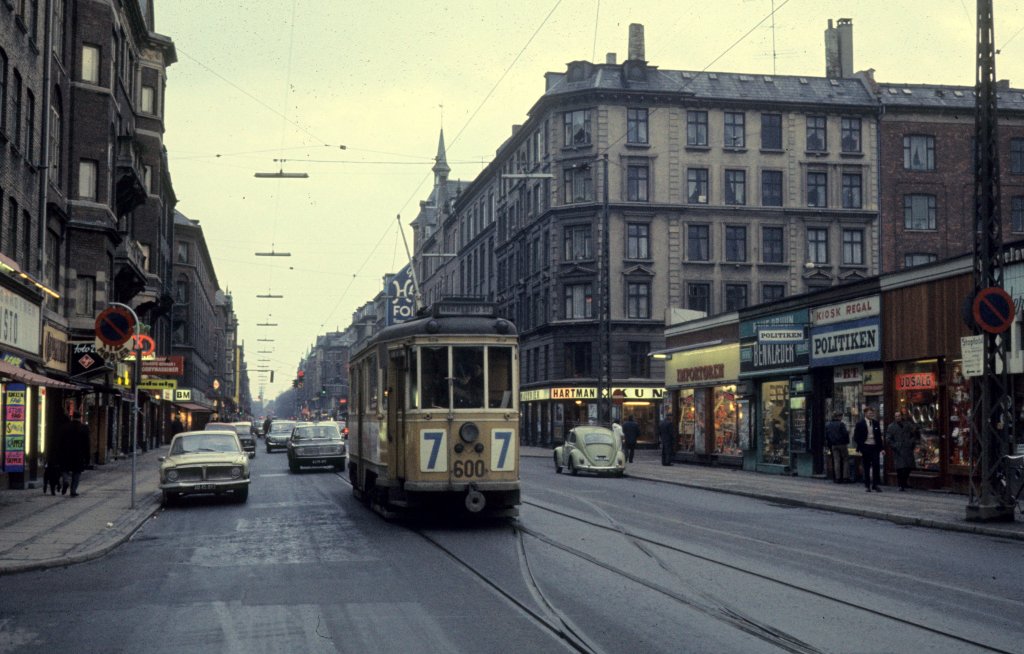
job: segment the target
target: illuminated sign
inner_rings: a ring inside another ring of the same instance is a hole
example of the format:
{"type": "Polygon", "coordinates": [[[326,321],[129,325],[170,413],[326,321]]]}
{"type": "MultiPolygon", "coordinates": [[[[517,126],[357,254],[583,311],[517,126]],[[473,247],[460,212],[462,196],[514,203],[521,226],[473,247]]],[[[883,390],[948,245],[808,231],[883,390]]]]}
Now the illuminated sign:
{"type": "Polygon", "coordinates": [[[897,391],[933,390],[937,388],[937,383],[936,374],[931,372],[919,372],[915,373],[899,374],[895,376],[896,388],[897,391]]]}
{"type": "Polygon", "coordinates": [[[527,402],[549,400],[551,397],[550,389],[532,389],[534,390],[521,391],[520,396],[520,402],[527,402]]]}
{"type": "Polygon", "coordinates": [[[598,398],[597,387],[570,387],[568,388],[552,388],[550,391],[551,399],[579,400],[594,400],[598,398]]]}

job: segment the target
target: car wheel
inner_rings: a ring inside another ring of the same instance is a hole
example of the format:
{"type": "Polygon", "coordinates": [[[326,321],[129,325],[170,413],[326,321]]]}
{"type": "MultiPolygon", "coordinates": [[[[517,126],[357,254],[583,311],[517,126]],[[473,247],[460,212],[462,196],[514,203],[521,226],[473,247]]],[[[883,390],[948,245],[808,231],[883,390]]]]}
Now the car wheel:
{"type": "Polygon", "coordinates": [[[271,448],[269,444],[267,444],[266,447],[266,453],[268,454],[272,452],[271,448]]]}
{"type": "Polygon", "coordinates": [[[296,461],[289,459],[288,465],[291,472],[295,473],[299,472],[300,468],[299,464],[296,461]]]}
{"type": "Polygon", "coordinates": [[[245,503],[247,500],[249,491],[248,487],[244,487],[235,491],[235,498],[238,503],[245,503]]]}
{"type": "Polygon", "coordinates": [[[162,504],[165,508],[173,505],[177,497],[174,493],[167,491],[163,491],[162,496],[162,504]]]}
{"type": "Polygon", "coordinates": [[[567,464],[568,469],[571,475],[578,476],[579,472],[574,463],[571,454],[570,455],[567,464]]]}
{"type": "Polygon", "coordinates": [[[249,452],[248,454],[248,458],[253,459],[254,459],[256,455],[255,452],[249,452]]]}
{"type": "Polygon", "coordinates": [[[562,467],[559,462],[558,458],[558,454],[556,451],[553,456],[554,460],[555,470],[556,474],[561,474],[562,470],[562,467]]]}

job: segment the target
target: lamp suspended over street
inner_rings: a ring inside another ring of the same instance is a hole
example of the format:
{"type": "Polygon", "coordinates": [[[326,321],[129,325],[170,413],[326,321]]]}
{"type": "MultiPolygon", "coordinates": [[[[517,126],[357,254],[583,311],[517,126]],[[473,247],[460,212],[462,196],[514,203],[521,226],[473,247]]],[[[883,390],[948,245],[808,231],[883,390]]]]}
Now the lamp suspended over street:
{"type": "Polygon", "coordinates": [[[292,253],[286,252],[277,252],[272,249],[270,252],[255,252],[255,256],[280,257],[290,257],[292,253]]]}
{"type": "Polygon", "coordinates": [[[279,294],[273,294],[267,293],[269,294],[257,294],[256,297],[262,299],[283,299],[284,296],[279,294]]]}

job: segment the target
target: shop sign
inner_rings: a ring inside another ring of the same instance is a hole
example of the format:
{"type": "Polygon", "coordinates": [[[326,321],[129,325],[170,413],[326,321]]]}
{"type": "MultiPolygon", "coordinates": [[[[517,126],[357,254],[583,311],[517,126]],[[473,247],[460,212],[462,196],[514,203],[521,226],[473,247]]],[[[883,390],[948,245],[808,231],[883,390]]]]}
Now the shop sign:
{"type": "Polygon", "coordinates": [[[672,388],[691,386],[712,385],[724,381],[732,381],[738,378],[739,370],[740,348],[738,342],[737,343],[686,352],[675,352],[665,363],[665,386],[672,388]]]}
{"type": "Polygon", "coordinates": [[[12,384],[5,385],[4,398],[4,469],[7,473],[24,471],[25,455],[26,388],[24,384],[12,384]]]}
{"type": "Polygon", "coordinates": [[[148,359],[144,357],[141,363],[141,374],[159,376],[182,376],[184,369],[184,357],[176,355],[174,356],[156,356],[148,359]]]}
{"type": "Polygon", "coordinates": [[[183,389],[175,389],[174,394],[174,402],[187,402],[191,401],[192,397],[192,390],[188,388],[183,389]]]}
{"type": "Polygon", "coordinates": [[[859,365],[851,366],[836,366],[833,370],[833,381],[835,384],[854,383],[862,382],[864,378],[863,367],[859,365]]]}
{"type": "Polygon", "coordinates": [[[41,315],[39,306],[6,288],[0,287],[0,345],[8,346],[37,355],[40,353],[41,315]]]}
{"type": "Polygon", "coordinates": [[[69,359],[67,333],[48,324],[43,327],[42,357],[46,368],[67,373],[69,368],[69,359]]]}
{"type": "Polygon", "coordinates": [[[740,336],[741,340],[751,339],[757,336],[757,332],[759,328],[775,327],[801,327],[808,323],[808,309],[800,309],[789,312],[762,317],[754,320],[740,322],[740,336]]]}
{"type": "Polygon", "coordinates": [[[551,399],[562,400],[596,400],[598,396],[597,387],[570,387],[568,388],[552,388],[550,392],[551,394],[551,399]]]}
{"type": "Polygon", "coordinates": [[[787,328],[781,328],[759,327],[757,330],[757,341],[763,343],[781,343],[798,342],[804,340],[806,337],[803,327],[787,328]]]}
{"type": "Polygon", "coordinates": [[[935,372],[917,372],[913,373],[899,374],[895,376],[896,388],[897,392],[906,391],[931,390],[937,389],[937,380],[935,372]]]}
{"type": "Polygon", "coordinates": [[[617,401],[622,400],[652,400],[663,399],[666,390],[662,388],[650,388],[634,387],[632,388],[614,388],[612,394],[613,398],[617,401]]]}
{"type": "Polygon", "coordinates": [[[551,397],[550,389],[537,389],[521,391],[520,396],[520,402],[527,402],[549,400],[551,397]]]}
{"type": "Polygon", "coordinates": [[[880,315],[880,296],[876,295],[862,298],[820,307],[811,308],[811,322],[815,325],[825,325],[851,321],[880,315]]]}
{"type": "Polygon", "coordinates": [[[73,342],[68,343],[68,356],[71,376],[76,377],[82,375],[104,373],[108,371],[104,356],[97,352],[94,339],[89,341],[73,342]]]}
{"type": "Polygon", "coordinates": [[[884,387],[884,371],[879,369],[864,371],[863,393],[865,396],[874,395],[882,395],[884,387]]]}
{"type": "Polygon", "coordinates": [[[408,263],[402,270],[390,277],[387,281],[388,292],[387,297],[386,322],[388,326],[409,320],[415,316],[415,287],[414,282],[410,274],[411,267],[408,263]]]}
{"type": "Polygon", "coordinates": [[[982,376],[984,371],[984,335],[979,334],[977,335],[961,337],[962,373],[964,377],[975,377],[982,376]]]}
{"type": "Polygon", "coordinates": [[[139,389],[148,390],[159,390],[176,389],[177,385],[177,380],[159,379],[147,379],[139,382],[138,387],[139,389]]]}
{"type": "Polygon", "coordinates": [[[869,318],[864,320],[850,322],[813,330],[811,336],[811,366],[823,366],[862,361],[871,361],[880,359],[880,318],[869,318]]]}
{"type": "Polygon", "coordinates": [[[798,343],[752,343],[743,346],[740,352],[740,374],[747,374],[765,371],[781,371],[799,368],[807,368],[809,361],[808,344],[806,340],[798,343]]]}

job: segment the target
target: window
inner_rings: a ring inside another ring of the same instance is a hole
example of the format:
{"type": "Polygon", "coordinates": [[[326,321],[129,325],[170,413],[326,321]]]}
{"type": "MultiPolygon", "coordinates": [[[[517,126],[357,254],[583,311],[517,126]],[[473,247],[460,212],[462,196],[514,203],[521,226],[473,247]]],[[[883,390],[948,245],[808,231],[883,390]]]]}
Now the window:
{"type": "Polygon", "coordinates": [[[155,114],[155,87],[148,85],[141,86],[140,107],[141,112],[148,114],[155,114]]]}
{"type": "Polygon", "coordinates": [[[784,253],[783,228],[775,226],[764,226],[762,229],[762,257],[764,263],[784,263],[784,253]]]}
{"type": "Polygon", "coordinates": [[[923,135],[909,135],[904,137],[904,168],[908,170],[923,171],[931,171],[935,169],[934,154],[934,137],[923,135]]]}
{"type": "Polygon", "coordinates": [[[31,164],[35,164],[35,112],[35,97],[31,91],[26,91],[26,139],[25,148],[26,160],[31,164]]]}
{"type": "Polygon", "coordinates": [[[592,285],[588,283],[586,284],[580,284],[566,285],[564,288],[564,319],[580,319],[593,317],[593,306],[592,285]]]}
{"type": "Polygon", "coordinates": [[[97,162],[92,160],[80,160],[79,165],[78,196],[79,198],[93,201],[97,200],[97,162]]]}
{"type": "Polygon", "coordinates": [[[937,256],[935,254],[925,253],[910,253],[904,255],[904,267],[908,268],[933,262],[937,260],[937,256]]]}
{"type": "Polygon", "coordinates": [[[761,148],[767,150],[782,150],[782,118],[781,114],[761,114],[761,148]]]}
{"type": "Polygon", "coordinates": [[[725,226],[725,259],[729,262],[745,262],[747,258],[746,236],[747,234],[745,226],[725,226]]]}
{"type": "Polygon", "coordinates": [[[936,230],[936,199],[935,195],[916,194],[904,195],[904,221],[906,229],[915,230],[936,230]]]}
{"type": "Polygon", "coordinates": [[[22,214],[22,234],[21,245],[22,253],[16,258],[25,269],[32,269],[32,219],[31,215],[28,211],[23,209],[22,214]]]}
{"type": "Polygon", "coordinates": [[[153,190],[152,179],[153,174],[153,170],[152,166],[148,165],[143,165],[143,179],[144,187],[147,193],[152,194],[153,190]]]}
{"type": "Polygon", "coordinates": [[[1024,174],[1024,138],[1014,138],[1010,140],[1010,172],[1014,174],[1024,174]]]}
{"type": "Polygon", "coordinates": [[[76,315],[81,316],[93,316],[95,312],[95,295],[96,281],[94,277],[82,276],[78,276],[75,282],[74,309],[76,315]]]}
{"type": "Polygon", "coordinates": [[[862,230],[850,229],[844,229],[842,234],[843,244],[843,264],[848,265],[864,265],[864,233],[862,230]]]}
{"type": "Polygon", "coordinates": [[[575,225],[564,228],[564,259],[567,261],[587,259],[592,258],[591,245],[591,229],[589,225],[575,225]]]}
{"type": "Polygon", "coordinates": [[[81,80],[85,82],[96,84],[100,84],[100,49],[92,45],[82,45],[81,75],[81,80]]]}
{"type": "Polygon", "coordinates": [[[745,148],[745,115],[741,112],[730,112],[726,111],[724,115],[724,147],[729,148],[745,148]]]}
{"type": "Polygon", "coordinates": [[[779,207],[783,206],[783,175],[782,171],[770,170],[762,171],[762,206],[770,206],[779,207]]]}
{"type": "Polygon", "coordinates": [[[16,68],[13,72],[12,107],[12,124],[10,128],[13,138],[14,145],[20,150],[22,142],[22,76],[16,68]]]}
{"type": "Polygon", "coordinates": [[[188,243],[182,242],[178,242],[176,251],[177,263],[189,263],[189,250],[188,243]]]}
{"type": "Polygon", "coordinates": [[[65,0],[54,0],[53,11],[53,50],[59,61],[63,61],[64,49],[64,31],[65,9],[65,0]]]}
{"type": "Polygon", "coordinates": [[[629,376],[635,378],[639,377],[646,378],[650,376],[650,344],[646,342],[628,342],[629,362],[629,376]]]}
{"type": "Polygon", "coordinates": [[[8,194],[8,215],[6,220],[0,226],[5,231],[12,237],[3,241],[0,248],[3,253],[11,258],[16,256],[15,250],[17,234],[17,218],[19,207],[17,200],[14,196],[8,194]],[[11,224],[7,230],[7,223],[11,224]]]}
{"type": "Polygon", "coordinates": [[[748,289],[746,284],[725,284],[725,311],[735,311],[745,308],[748,304],[748,289]]]}
{"type": "Polygon", "coordinates": [[[690,261],[708,261],[710,258],[710,233],[709,226],[705,224],[692,224],[687,226],[687,259],[690,261]]]}
{"type": "Polygon", "coordinates": [[[708,144],[708,115],[706,111],[687,111],[687,146],[693,146],[706,147],[708,144]]]}
{"type": "Polygon", "coordinates": [[[590,110],[579,110],[564,113],[564,147],[570,147],[586,146],[591,144],[591,127],[590,110]]]}
{"type": "MultiPolygon", "coordinates": [[[[50,288],[54,290],[58,290],[59,276],[59,257],[60,243],[59,236],[52,231],[47,230],[46,235],[45,247],[46,261],[44,275],[44,283],[50,288]]],[[[55,298],[49,298],[55,301],[55,298]]]]}
{"type": "Polygon", "coordinates": [[[627,284],[627,317],[633,319],[647,319],[651,317],[650,298],[650,284],[645,282],[641,283],[631,282],[627,284]]]}
{"type": "Polygon", "coordinates": [[[745,171],[741,170],[725,170],[725,186],[724,190],[725,198],[725,204],[730,205],[746,205],[745,186],[745,171]]]}
{"type": "Polygon", "coordinates": [[[1011,198],[1011,230],[1014,232],[1024,232],[1024,196],[1015,196],[1011,198]]]}
{"type": "Polygon", "coordinates": [[[806,121],[806,147],[807,151],[814,151],[823,152],[827,150],[827,120],[825,116],[807,116],[806,121]]]}
{"type": "Polygon", "coordinates": [[[648,109],[627,109],[627,143],[634,144],[648,144],[648,109]]]}
{"type": "Polygon", "coordinates": [[[626,257],[629,259],[649,259],[649,234],[650,226],[645,223],[629,223],[627,226],[627,246],[626,257]]]}
{"type": "Polygon", "coordinates": [[[823,172],[807,172],[807,207],[827,207],[827,173],[823,172]]]}
{"type": "Polygon", "coordinates": [[[62,116],[58,97],[50,108],[49,149],[49,162],[51,174],[50,181],[60,188],[62,183],[61,167],[62,157],[62,116]]]}
{"type": "Polygon", "coordinates": [[[841,148],[842,152],[851,153],[858,153],[862,152],[861,143],[861,121],[859,118],[847,117],[841,118],[841,148]]]}
{"type": "Polygon", "coordinates": [[[565,343],[564,375],[571,377],[584,377],[591,376],[592,367],[591,363],[592,357],[590,342],[565,343]]]}
{"type": "Polygon", "coordinates": [[[862,177],[860,173],[843,173],[842,178],[842,204],[843,208],[862,208],[862,177]]]}
{"type": "Polygon", "coordinates": [[[2,48],[0,48],[0,130],[6,126],[6,111],[7,89],[7,80],[8,60],[6,54],[2,48]]]}
{"type": "Polygon", "coordinates": [[[645,202],[649,200],[649,169],[647,164],[627,165],[627,201],[634,201],[645,202]]]}
{"type": "Polygon", "coordinates": [[[594,197],[593,184],[592,167],[588,165],[571,166],[570,168],[565,168],[563,178],[564,202],[567,204],[592,201],[594,197]]]}
{"type": "Polygon", "coordinates": [[[710,284],[706,283],[687,283],[687,308],[691,310],[700,311],[706,313],[710,313],[710,284]]]}
{"type": "Polygon", "coordinates": [[[825,264],[829,262],[828,253],[828,234],[826,228],[807,228],[808,261],[817,264],[825,264]]]}
{"type": "Polygon", "coordinates": [[[704,204],[708,203],[709,190],[708,185],[708,169],[702,168],[691,168],[687,170],[688,202],[692,204],[704,204]]]}
{"type": "Polygon", "coordinates": [[[785,285],[783,284],[768,283],[762,285],[762,302],[765,303],[779,301],[785,297],[785,285]]]}

